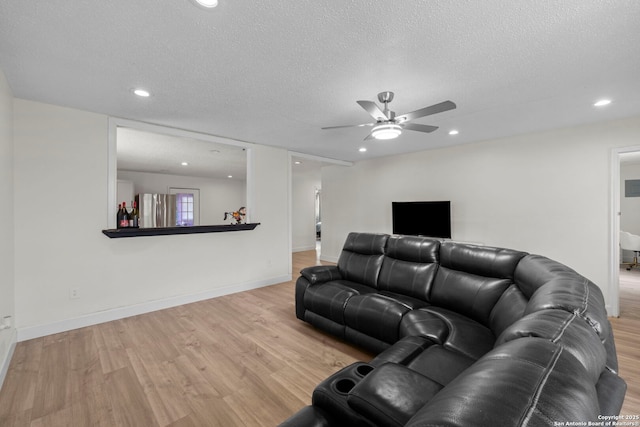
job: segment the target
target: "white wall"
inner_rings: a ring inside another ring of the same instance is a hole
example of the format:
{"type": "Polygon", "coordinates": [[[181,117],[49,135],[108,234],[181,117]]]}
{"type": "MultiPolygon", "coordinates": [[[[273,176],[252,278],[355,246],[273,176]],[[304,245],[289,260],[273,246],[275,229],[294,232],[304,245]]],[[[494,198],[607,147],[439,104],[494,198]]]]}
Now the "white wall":
{"type": "Polygon", "coordinates": [[[183,176],[127,171],[118,171],[118,178],[134,182],[134,194],[145,193],[169,193],[169,187],[190,188],[196,188],[200,190],[200,225],[210,225],[231,223],[230,219],[223,222],[224,212],[235,211],[246,204],[246,185],[244,180],[234,179],[212,179],[183,176]]]}
{"type": "Polygon", "coordinates": [[[292,248],[293,252],[309,250],[315,249],[316,240],[315,203],[315,192],[321,188],[321,175],[320,168],[299,172],[294,169],[292,176],[292,248]]]}
{"type": "MultiPolygon", "coordinates": [[[[15,317],[14,308],[14,205],[13,170],[13,97],[2,70],[0,70],[0,199],[3,203],[0,209],[0,323],[5,316],[15,317]]],[[[4,379],[15,340],[15,328],[0,330],[0,387],[4,379]]]]}
{"type": "Polygon", "coordinates": [[[262,223],[254,231],[115,239],[106,238],[99,230],[107,228],[108,190],[108,118],[103,115],[17,99],[14,104],[15,164],[15,198],[18,208],[15,223],[15,297],[19,340],[27,338],[178,303],[287,280],[291,274],[287,227],[288,153],[283,149],[255,146],[249,166],[255,178],[252,189],[254,198],[249,201],[252,222],[262,223]],[[69,299],[69,291],[76,288],[81,298],[69,299]]]}
{"type": "Polygon", "coordinates": [[[547,256],[568,265],[598,284],[607,298],[609,289],[610,195],[610,157],[612,148],[637,145],[640,140],[640,117],[617,121],[531,134],[467,145],[359,162],[352,167],[329,167],[322,170],[323,206],[323,232],[322,259],[336,260],[347,234],[351,231],[391,233],[391,202],[415,200],[452,200],[452,238],[457,240],[518,249],[547,256]]]}

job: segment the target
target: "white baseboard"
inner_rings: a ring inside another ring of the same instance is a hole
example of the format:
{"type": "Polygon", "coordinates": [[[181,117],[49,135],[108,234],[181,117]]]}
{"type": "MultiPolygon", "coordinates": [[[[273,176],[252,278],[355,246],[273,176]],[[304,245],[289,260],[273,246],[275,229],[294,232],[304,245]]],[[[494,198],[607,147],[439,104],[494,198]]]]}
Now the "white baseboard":
{"type": "Polygon", "coordinates": [[[293,252],[300,252],[304,251],[315,250],[316,249],[316,245],[308,245],[310,246],[305,246],[293,248],[292,251],[293,252]]]}
{"type": "Polygon", "coordinates": [[[319,257],[321,261],[324,261],[333,263],[337,263],[339,258],[338,257],[334,257],[323,255],[321,253],[320,257],[319,257]]]}
{"type": "Polygon", "coordinates": [[[229,286],[192,294],[173,297],[94,313],[50,323],[26,327],[17,329],[17,341],[19,342],[93,325],[160,310],[222,296],[293,280],[291,274],[258,281],[229,286]]]}
{"type": "Polygon", "coordinates": [[[12,328],[11,332],[12,336],[10,343],[9,348],[0,366],[0,389],[1,389],[8,371],[10,363],[12,359],[14,353],[17,340],[16,335],[16,330],[12,328]]]}

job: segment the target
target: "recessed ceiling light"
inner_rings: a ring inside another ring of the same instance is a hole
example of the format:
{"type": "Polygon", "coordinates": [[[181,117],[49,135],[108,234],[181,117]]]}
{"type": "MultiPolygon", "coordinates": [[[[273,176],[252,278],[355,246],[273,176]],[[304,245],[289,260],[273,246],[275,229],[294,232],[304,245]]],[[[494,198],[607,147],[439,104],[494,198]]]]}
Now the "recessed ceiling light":
{"type": "Polygon", "coordinates": [[[295,161],[294,164],[296,165],[300,165],[301,163],[301,161],[295,161]]]}
{"type": "Polygon", "coordinates": [[[593,105],[597,107],[605,106],[610,104],[611,102],[611,100],[607,99],[603,99],[594,103],[593,105]]]}
{"type": "Polygon", "coordinates": [[[188,162],[182,162],[181,165],[184,166],[188,166],[188,162]]]}
{"type": "Polygon", "coordinates": [[[146,90],[137,88],[139,89],[134,89],[133,93],[138,96],[143,97],[148,97],[150,96],[150,92],[146,90]]]}
{"type": "Polygon", "coordinates": [[[362,152],[366,152],[367,150],[367,148],[363,147],[362,147],[357,151],[362,152]]]}
{"type": "Polygon", "coordinates": [[[133,93],[138,96],[142,98],[147,98],[151,96],[151,94],[148,90],[144,89],[136,88],[138,89],[133,89],[133,93]]]}
{"type": "Polygon", "coordinates": [[[459,134],[459,131],[454,129],[454,130],[449,131],[449,135],[455,135],[459,134]]]}
{"type": "Polygon", "coordinates": [[[218,4],[218,0],[191,0],[197,5],[206,8],[213,8],[217,6],[218,4]]]}
{"type": "Polygon", "coordinates": [[[234,177],[231,175],[226,176],[229,178],[230,178],[234,177]]]}

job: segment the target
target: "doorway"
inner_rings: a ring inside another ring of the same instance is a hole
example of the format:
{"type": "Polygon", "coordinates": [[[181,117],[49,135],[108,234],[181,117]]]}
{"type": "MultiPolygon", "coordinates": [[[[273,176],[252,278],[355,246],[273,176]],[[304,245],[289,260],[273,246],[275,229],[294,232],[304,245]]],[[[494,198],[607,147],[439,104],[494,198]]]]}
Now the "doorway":
{"type": "Polygon", "coordinates": [[[323,202],[322,183],[322,175],[325,168],[331,166],[352,166],[351,162],[330,159],[299,153],[289,152],[290,160],[290,213],[291,220],[290,224],[291,252],[316,251],[318,259],[321,253],[321,241],[329,235],[331,230],[322,220],[322,206],[323,202]]]}
{"type": "Polygon", "coordinates": [[[634,255],[632,251],[623,250],[620,245],[620,232],[623,231],[640,236],[640,192],[640,188],[634,189],[634,184],[640,184],[640,146],[613,149],[611,157],[611,229],[610,290],[609,294],[611,298],[609,309],[609,315],[616,317],[627,315],[622,298],[630,293],[640,293],[640,268],[633,268],[627,271],[623,263],[632,261],[634,255]]]}
{"type": "Polygon", "coordinates": [[[316,250],[319,254],[321,251],[321,244],[322,228],[321,205],[321,189],[316,187],[315,192],[315,213],[316,235],[316,250]]]}

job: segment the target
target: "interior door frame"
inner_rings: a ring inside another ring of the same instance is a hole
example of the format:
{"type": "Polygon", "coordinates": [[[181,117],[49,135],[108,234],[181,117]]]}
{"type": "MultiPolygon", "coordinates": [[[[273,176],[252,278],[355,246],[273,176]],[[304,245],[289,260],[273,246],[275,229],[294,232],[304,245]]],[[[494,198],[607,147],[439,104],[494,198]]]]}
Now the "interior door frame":
{"type": "Polygon", "coordinates": [[[621,177],[621,154],[640,151],[640,145],[625,147],[611,149],[610,164],[611,175],[610,212],[610,258],[609,262],[610,268],[610,276],[608,293],[609,297],[608,314],[614,317],[619,317],[620,313],[620,293],[619,280],[620,248],[619,243],[621,204],[621,187],[620,183],[621,177]]]}

